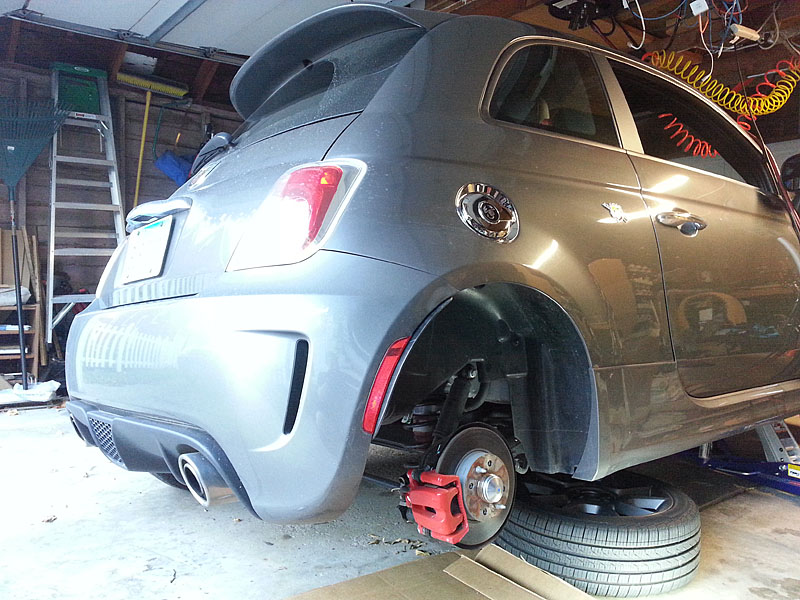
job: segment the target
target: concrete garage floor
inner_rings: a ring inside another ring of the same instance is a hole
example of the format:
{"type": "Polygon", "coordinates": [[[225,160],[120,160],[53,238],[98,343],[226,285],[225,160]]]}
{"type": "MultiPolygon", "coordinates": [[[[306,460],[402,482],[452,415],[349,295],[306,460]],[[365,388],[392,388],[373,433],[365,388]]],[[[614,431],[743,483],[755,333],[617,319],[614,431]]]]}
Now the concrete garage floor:
{"type": "MultiPolygon", "coordinates": [[[[205,511],[184,492],[164,485],[147,474],[128,473],[111,464],[97,449],[85,447],[73,432],[63,410],[39,409],[0,414],[0,598],[42,600],[51,599],[168,599],[231,598],[278,599],[419,558],[412,543],[382,543],[405,539],[422,541],[420,549],[434,554],[451,550],[449,546],[418,536],[413,526],[400,521],[394,494],[372,483],[363,483],[354,506],[336,522],[314,526],[275,526],[258,521],[236,503],[205,511]]],[[[726,599],[800,600],[800,578],[795,565],[800,539],[800,498],[763,489],[747,489],[738,479],[705,471],[673,458],[648,465],[647,470],[679,484],[702,505],[703,547],[700,571],[693,582],[681,590],[657,597],[666,600],[705,600],[721,594],[726,599]]],[[[369,459],[372,471],[386,471],[387,454],[379,452],[369,459]]]]}

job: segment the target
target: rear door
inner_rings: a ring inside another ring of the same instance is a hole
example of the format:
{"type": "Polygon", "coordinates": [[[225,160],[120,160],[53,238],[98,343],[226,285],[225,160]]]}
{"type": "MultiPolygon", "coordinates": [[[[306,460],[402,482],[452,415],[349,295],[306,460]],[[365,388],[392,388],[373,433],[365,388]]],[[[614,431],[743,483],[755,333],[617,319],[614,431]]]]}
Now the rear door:
{"type": "Polygon", "coordinates": [[[674,352],[682,385],[691,396],[707,397],[797,378],[800,371],[798,359],[800,314],[800,246],[785,203],[778,197],[762,155],[741,130],[695,96],[668,81],[612,59],[611,64],[630,110],[643,152],[630,152],[659,243],[674,352]]]}

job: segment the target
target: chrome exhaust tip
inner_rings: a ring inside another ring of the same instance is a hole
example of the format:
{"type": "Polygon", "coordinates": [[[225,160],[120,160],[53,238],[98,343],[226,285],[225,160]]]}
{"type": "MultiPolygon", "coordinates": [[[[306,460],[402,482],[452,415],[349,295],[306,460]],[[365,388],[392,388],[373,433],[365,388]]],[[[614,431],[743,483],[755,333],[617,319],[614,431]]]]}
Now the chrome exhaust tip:
{"type": "Polygon", "coordinates": [[[211,463],[199,452],[181,454],[178,459],[178,468],[185,484],[194,498],[205,508],[215,505],[224,504],[238,501],[237,497],[211,463]]]}

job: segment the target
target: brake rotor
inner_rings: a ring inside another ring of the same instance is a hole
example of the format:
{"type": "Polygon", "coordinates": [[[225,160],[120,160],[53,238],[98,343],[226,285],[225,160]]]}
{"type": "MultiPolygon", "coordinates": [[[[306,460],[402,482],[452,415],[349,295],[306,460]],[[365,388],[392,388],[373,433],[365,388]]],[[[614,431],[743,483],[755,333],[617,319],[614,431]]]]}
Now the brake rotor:
{"type": "Polygon", "coordinates": [[[495,429],[484,426],[476,426],[462,429],[447,443],[437,462],[436,472],[457,475],[461,483],[464,503],[468,518],[469,530],[458,545],[466,548],[480,546],[488,542],[497,535],[507,520],[514,497],[516,475],[511,454],[503,437],[495,429]]]}

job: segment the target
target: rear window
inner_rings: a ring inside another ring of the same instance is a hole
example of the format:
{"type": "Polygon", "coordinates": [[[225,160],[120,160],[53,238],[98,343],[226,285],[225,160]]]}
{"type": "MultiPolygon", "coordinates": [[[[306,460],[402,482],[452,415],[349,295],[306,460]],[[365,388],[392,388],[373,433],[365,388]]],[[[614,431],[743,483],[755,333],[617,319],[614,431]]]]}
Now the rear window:
{"type": "Polygon", "coordinates": [[[276,134],[308,123],[363,110],[399,62],[416,42],[425,34],[420,27],[387,31],[361,39],[336,49],[313,62],[308,61],[304,68],[289,79],[262,103],[234,134],[235,139],[247,133],[261,138],[276,134]]]}
{"type": "Polygon", "coordinates": [[[590,55],[584,52],[570,48],[538,44],[533,44],[518,50],[506,65],[499,79],[489,109],[490,116],[495,119],[528,127],[582,138],[615,146],[619,145],[610,108],[600,76],[590,55]]]}

